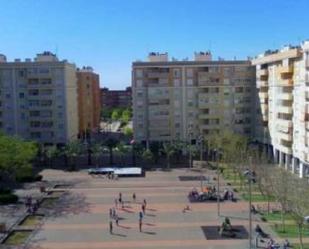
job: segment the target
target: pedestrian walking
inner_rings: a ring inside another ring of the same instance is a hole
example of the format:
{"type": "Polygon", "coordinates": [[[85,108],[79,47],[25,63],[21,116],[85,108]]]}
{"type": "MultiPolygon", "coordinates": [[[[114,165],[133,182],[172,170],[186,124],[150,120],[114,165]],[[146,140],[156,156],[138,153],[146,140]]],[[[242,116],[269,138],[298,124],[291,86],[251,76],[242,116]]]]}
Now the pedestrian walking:
{"type": "Polygon", "coordinates": [[[134,202],[136,202],[136,194],[134,192],[132,196],[134,202]]]}
{"type": "Polygon", "coordinates": [[[143,203],[142,207],[142,211],[144,215],[145,213],[145,205],[143,203]]]}
{"type": "Polygon", "coordinates": [[[113,217],[113,211],[111,207],[109,210],[110,219],[111,218],[113,217]]]}
{"type": "Polygon", "coordinates": [[[143,218],[143,214],[140,210],[139,215],[139,220],[142,220],[143,218]]]}
{"type": "Polygon", "coordinates": [[[142,232],[142,220],[140,218],[139,223],[139,231],[142,232]]]}
{"type": "Polygon", "coordinates": [[[147,203],[145,198],[143,201],[145,208],[147,204],[147,203]]]}
{"type": "Polygon", "coordinates": [[[119,192],[119,199],[122,199],[122,194],[123,193],[119,192]]]}
{"type": "Polygon", "coordinates": [[[116,216],[116,211],[114,207],[112,210],[112,218],[115,218],[116,216]]]}
{"type": "Polygon", "coordinates": [[[110,221],[109,226],[109,230],[110,234],[113,234],[113,225],[112,221],[110,221]]]}
{"type": "Polygon", "coordinates": [[[115,198],[114,203],[115,203],[115,207],[118,208],[118,202],[117,198],[115,198]]]}
{"type": "Polygon", "coordinates": [[[117,214],[116,214],[115,218],[115,222],[118,227],[119,224],[119,218],[117,214]]]}

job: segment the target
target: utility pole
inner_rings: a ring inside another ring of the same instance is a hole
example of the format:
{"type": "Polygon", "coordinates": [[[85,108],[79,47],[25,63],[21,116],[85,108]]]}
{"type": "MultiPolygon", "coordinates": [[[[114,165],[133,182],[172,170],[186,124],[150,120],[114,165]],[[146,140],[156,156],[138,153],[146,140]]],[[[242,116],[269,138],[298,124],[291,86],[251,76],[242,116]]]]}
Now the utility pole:
{"type": "Polygon", "coordinates": [[[189,167],[191,170],[192,166],[192,133],[191,128],[190,126],[189,133],[189,167]]]}
{"type": "Polygon", "coordinates": [[[253,248],[252,247],[252,214],[251,210],[252,202],[252,190],[251,186],[252,182],[252,157],[249,157],[249,249],[253,248]]]}

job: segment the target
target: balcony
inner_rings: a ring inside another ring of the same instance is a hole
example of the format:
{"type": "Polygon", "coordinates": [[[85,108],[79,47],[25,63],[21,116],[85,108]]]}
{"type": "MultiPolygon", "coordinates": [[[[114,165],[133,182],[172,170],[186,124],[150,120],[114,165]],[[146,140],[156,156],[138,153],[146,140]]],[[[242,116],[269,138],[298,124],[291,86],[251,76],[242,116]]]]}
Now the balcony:
{"type": "Polygon", "coordinates": [[[279,106],[278,108],[278,112],[283,113],[292,114],[293,112],[293,108],[288,106],[279,106]]]}
{"type": "Polygon", "coordinates": [[[147,78],[168,78],[169,74],[168,72],[148,72],[147,76],[149,77],[147,78]]]}
{"type": "Polygon", "coordinates": [[[293,86],[293,80],[291,79],[283,78],[285,79],[281,79],[280,84],[280,85],[289,86],[293,86]]]}
{"type": "Polygon", "coordinates": [[[282,74],[280,75],[285,74],[293,74],[293,66],[282,66],[278,67],[278,73],[282,74]]]}
{"type": "Polygon", "coordinates": [[[266,76],[268,76],[268,69],[260,69],[256,71],[257,77],[266,76]]]}
{"type": "Polygon", "coordinates": [[[259,92],[259,98],[265,99],[268,98],[268,92],[259,92]]]}
{"type": "Polygon", "coordinates": [[[289,120],[284,120],[280,119],[279,121],[278,119],[278,124],[279,124],[288,128],[292,128],[293,126],[293,122],[289,120]]]}
{"type": "Polygon", "coordinates": [[[278,99],[287,100],[293,100],[293,94],[291,93],[281,93],[278,95],[278,99]]]}
{"type": "Polygon", "coordinates": [[[278,135],[280,138],[281,139],[282,139],[288,142],[292,142],[293,140],[293,135],[289,133],[283,133],[279,132],[278,135]]]}
{"type": "Polygon", "coordinates": [[[268,86],[268,81],[260,80],[262,79],[257,79],[257,87],[264,87],[268,86]]]}

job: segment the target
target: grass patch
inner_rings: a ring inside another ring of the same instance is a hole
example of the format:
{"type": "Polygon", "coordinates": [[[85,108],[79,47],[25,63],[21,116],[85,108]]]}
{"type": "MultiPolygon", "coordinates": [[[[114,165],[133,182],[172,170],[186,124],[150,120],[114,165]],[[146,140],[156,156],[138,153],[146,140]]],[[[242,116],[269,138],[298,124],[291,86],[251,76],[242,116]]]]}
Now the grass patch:
{"type": "Polygon", "coordinates": [[[26,217],[20,224],[20,226],[35,226],[39,224],[42,220],[44,216],[40,215],[30,215],[26,217]]]}
{"type": "MultiPolygon", "coordinates": [[[[295,249],[300,249],[300,247],[301,249],[300,244],[292,244],[292,248],[295,249]]],[[[309,244],[307,243],[302,244],[304,245],[303,249],[309,249],[309,244]]]]}
{"type": "Polygon", "coordinates": [[[53,208],[53,207],[55,203],[58,199],[59,198],[44,198],[41,203],[40,206],[42,208],[53,208]]]}
{"type": "MultiPolygon", "coordinates": [[[[285,231],[283,231],[283,228],[281,224],[277,224],[271,226],[274,231],[276,232],[279,237],[284,238],[298,238],[298,227],[297,225],[289,224],[285,225],[285,231]]],[[[308,227],[304,227],[303,230],[303,237],[309,237],[309,231],[308,227]]]]}
{"type": "MultiPolygon", "coordinates": [[[[251,197],[252,202],[267,202],[268,200],[268,198],[265,196],[261,194],[252,194],[251,197]]],[[[249,195],[248,193],[244,193],[243,192],[242,197],[245,201],[249,201],[249,195]]],[[[274,197],[271,196],[269,199],[271,201],[274,201],[275,200],[274,197]]]]}
{"type": "MultiPolygon", "coordinates": [[[[281,217],[281,212],[270,212],[269,214],[266,212],[261,214],[263,218],[264,217],[267,221],[281,221],[282,215],[281,217]]],[[[286,221],[288,221],[292,220],[292,216],[288,213],[284,214],[284,217],[286,221]]]]}
{"type": "Polygon", "coordinates": [[[15,245],[20,245],[24,243],[26,243],[25,242],[32,232],[31,230],[21,230],[19,231],[13,231],[4,242],[5,245],[10,245],[14,246],[15,245]]]}

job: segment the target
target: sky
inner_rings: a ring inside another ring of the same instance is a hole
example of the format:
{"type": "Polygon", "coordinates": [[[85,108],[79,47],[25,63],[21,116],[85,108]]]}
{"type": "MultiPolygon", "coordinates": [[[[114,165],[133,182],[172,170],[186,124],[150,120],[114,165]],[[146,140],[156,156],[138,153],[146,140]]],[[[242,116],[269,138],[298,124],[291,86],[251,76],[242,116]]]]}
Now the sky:
{"type": "Polygon", "coordinates": [[[101,86],[107,87],[111,89],[122,89],[131,84],[131,65],[133,61],[146,59],[149,52],[168,52],[170,58],[174,57],[178,59],[192,58],[195,51],[201,51],[212,50],[214,60],[220,57],[227,59],[244,59],[248,56],[254,56],[268,49],[276,49],[288,44],[296,45],[309,38],[309,0],[136,0],[0,0],[0,53],[5,54],[9,60],[31,58],[43,51],[50,51],[56,53],[60,59],[66,59],[80,67],[87,65],[92,66],[96,72],[100,74],[101,86]]]}

